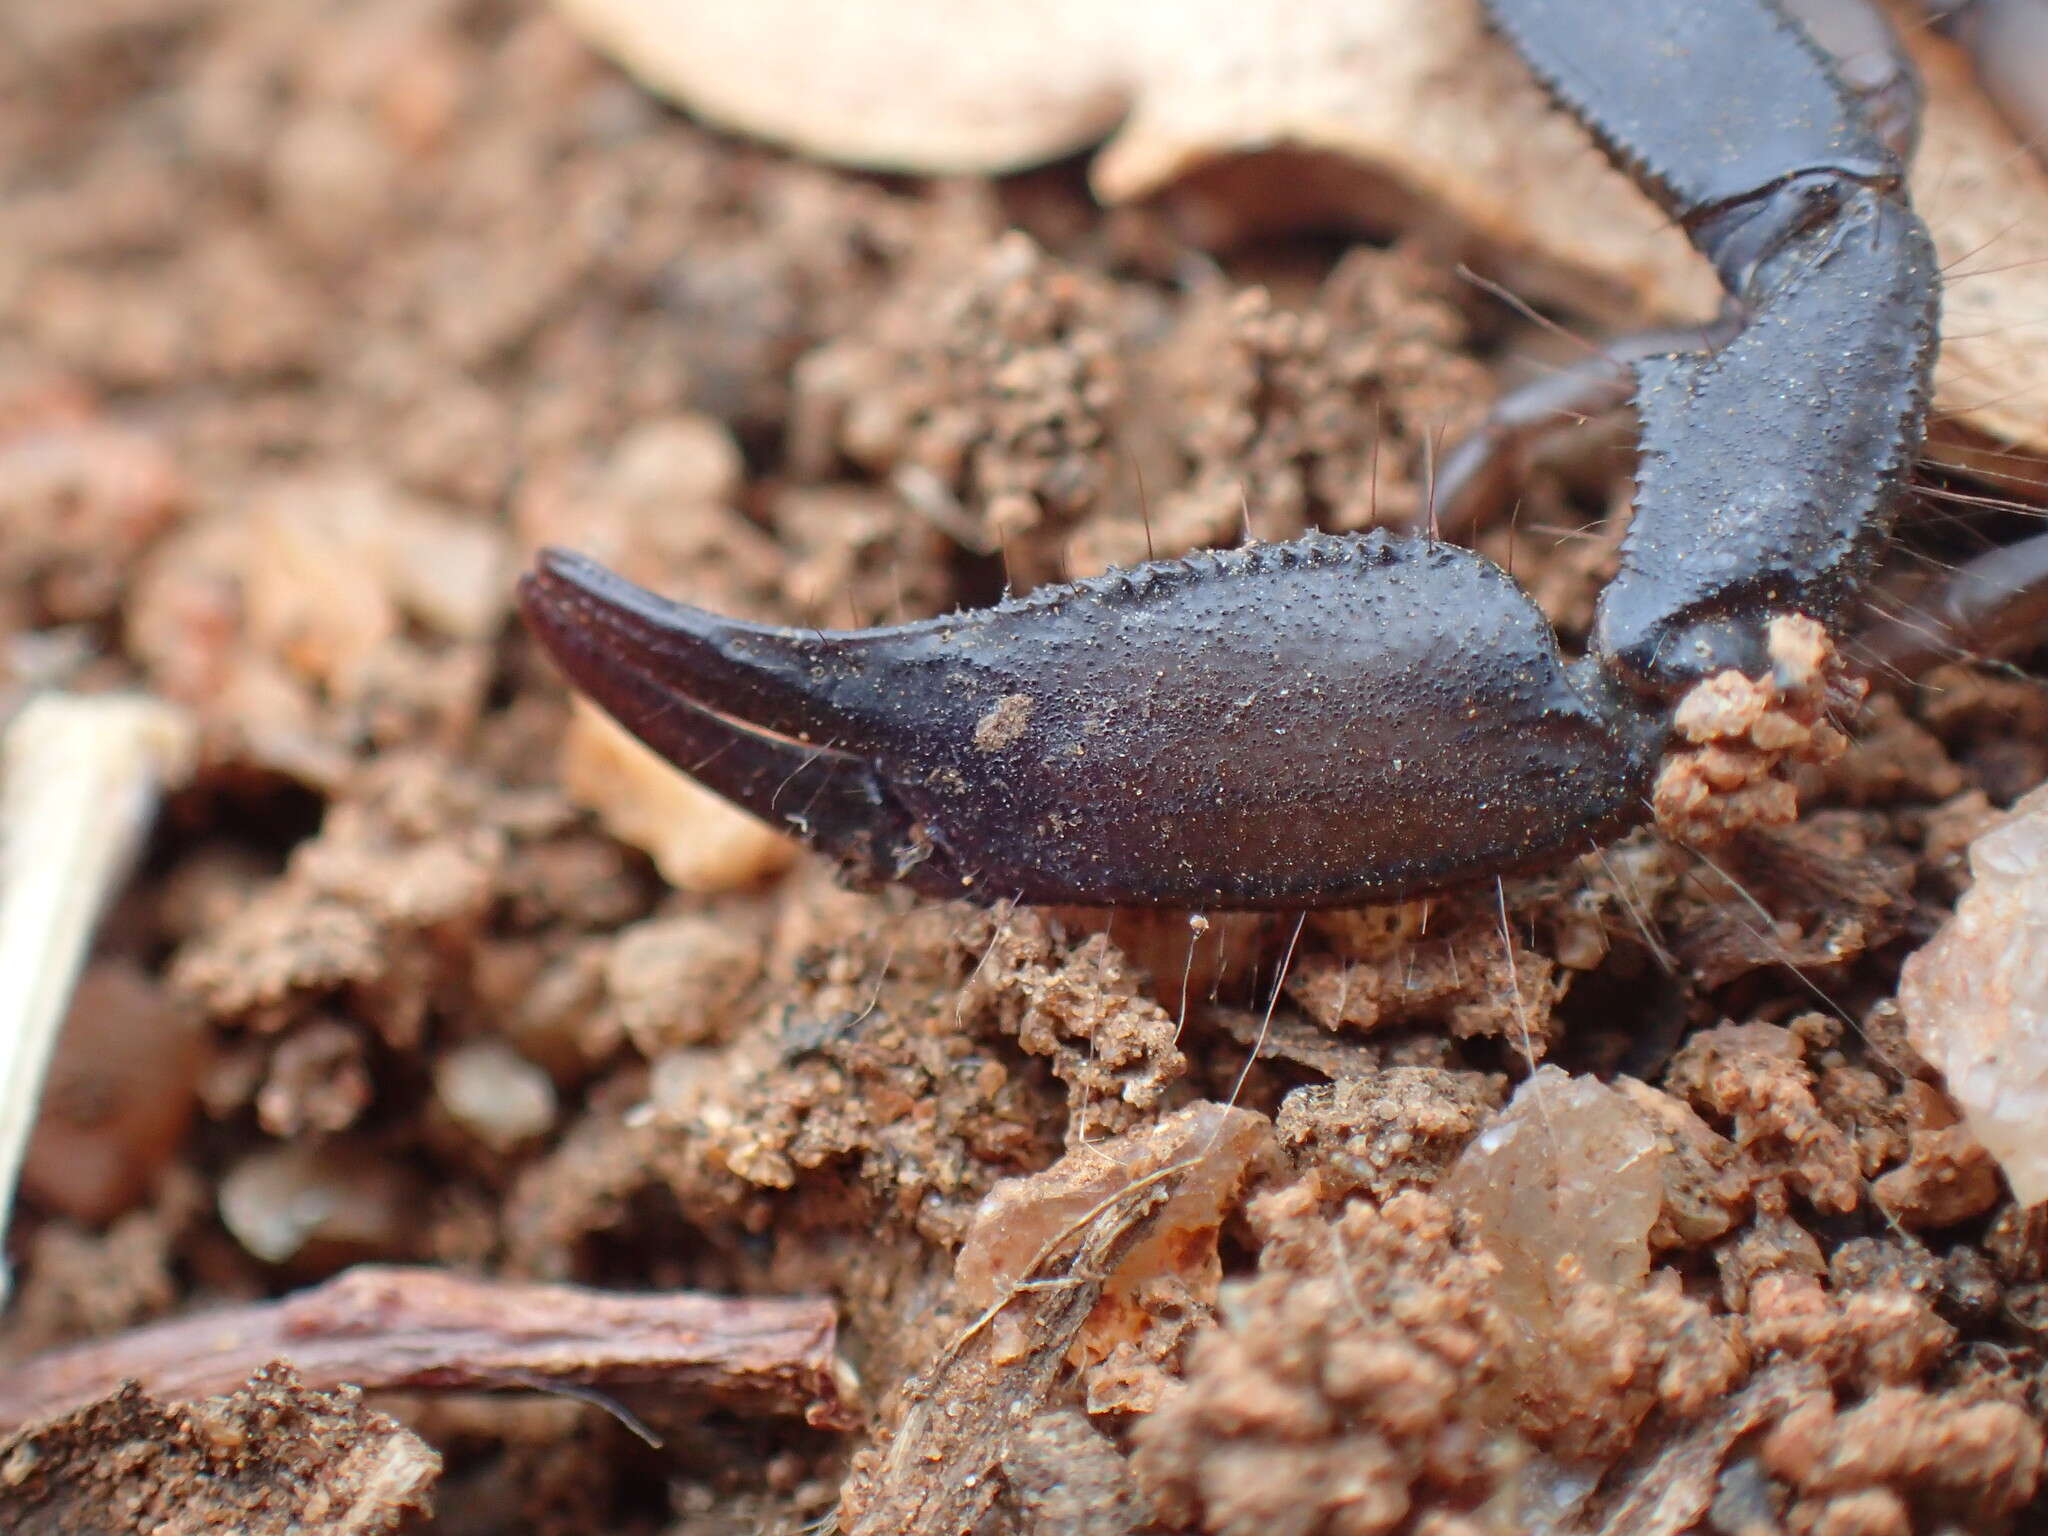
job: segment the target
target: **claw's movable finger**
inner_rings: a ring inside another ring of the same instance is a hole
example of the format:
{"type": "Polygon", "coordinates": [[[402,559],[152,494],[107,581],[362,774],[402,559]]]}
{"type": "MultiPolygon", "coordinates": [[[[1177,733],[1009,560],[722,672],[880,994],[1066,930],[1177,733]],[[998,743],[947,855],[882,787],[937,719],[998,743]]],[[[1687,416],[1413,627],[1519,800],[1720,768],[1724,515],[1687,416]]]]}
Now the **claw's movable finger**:
{"type": "Polygon", "coordinates": [[[669,699],[687,698],[699,708],[742,720],[757,730],[807,743],[832,742],[842,750],[858,751],[846,720],[832,715],[815,673],[828,660],[824,636],[746,623],[657,597],[582,555],[549,548],[521,583],[521,605],[573,682],[638,732],[637,718],[669,699]],[[616,708],[606,691],[623,692],[616,708]]]}

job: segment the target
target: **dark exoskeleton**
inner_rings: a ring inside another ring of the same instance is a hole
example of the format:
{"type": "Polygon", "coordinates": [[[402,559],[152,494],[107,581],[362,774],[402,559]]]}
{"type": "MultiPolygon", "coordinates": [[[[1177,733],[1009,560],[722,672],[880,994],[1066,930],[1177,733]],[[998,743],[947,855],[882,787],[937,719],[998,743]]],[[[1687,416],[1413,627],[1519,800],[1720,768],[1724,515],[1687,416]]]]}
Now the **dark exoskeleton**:
{"type": "Polygon", "coordinates": [[[1384,532],[1195,554],[920,623],[841,633],[753,626],[657,599],[571,553],[548,552],[521,589],[526,618],[574,682],[650,745],[709,787],[842,861],[855,877],[988,900],[1229,908],[1309,907],[1384,900],[1538,865],[1584,850],[1644,820],[1675,700],[1724,668],[1762,675],[1770,621],[1789,613],[1844,624],[1895,514],[1922,432],[1936,345],[1939,280],[1930,237],[1905,198],[1903,166],[1807,33],[1769,0],[1643,0],[1622,9],[1586,0],[1485,0],[1494,22],[1547,88],[1691,235],[1731,295],[1724,345],[1633,361],[1640,453],[1635,514],[1582,659],[1567,663],[1537,606],[1500,568],[1462,546],[1384,532]]]}

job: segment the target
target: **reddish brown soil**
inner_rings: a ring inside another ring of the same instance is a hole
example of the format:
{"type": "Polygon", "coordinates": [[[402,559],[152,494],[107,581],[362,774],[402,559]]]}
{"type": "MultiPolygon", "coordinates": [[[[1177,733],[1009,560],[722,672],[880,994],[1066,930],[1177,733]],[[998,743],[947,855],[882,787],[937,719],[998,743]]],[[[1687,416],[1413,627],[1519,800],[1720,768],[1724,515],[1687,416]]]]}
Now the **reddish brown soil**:
{"type": "MultiPolygon", "coordinates": [[[[506,607],[511,573],[540,542],[583,547],[645,583],[734,613],[825,625],[881,622],[1195,545],[1413,517],[1429,454],[1483,408],[1505,312],[1414,250],[1296,242],[1210,259],[1153,212],[1099,213],[1064,168],[1003,183],[901,184],[837,174],[712,135],[650,101],[536,6],[480,0],[5,0],[0,41],[0,694],[39,668],[76,688],[146,687],[194,710],[206,748],[93,962],[90,1029],[63,1060],[11,1247],[20,1286],[0,1339],[9,1360],[198,1308],[283,1294],[365,1259],[621,1289],[832,1297],[868,1420],[850,1433],[634,1394],[661,1448],[581,1399],[405,1397],[387,1405],[445,1455],[435,1532],[714,1533],[844,1530],[1462,1534],[1530,1528],[1853,1534],[2039,1529],[2048,1248],[1907,1050],[1892,998],[1900,960],[1952,906],[1969,835],[2048,772],[2048,692],[2023,671],[1948,668],[1912,688],[1878,682],[1839,758],[1798,767],[1799,820],[1737,832],[1705,861],[1647,835],[1547,875],[1398,909],[1252,920],[980,910],[840,891],[812,861],[754,887],[682,895],[566,799],[556,765],[567,700],[506,607]],[[1517,1307],[1469,1214],[1432,1191],[1541,1057],[1628,1086],[1665,1159],[1646,1280],[1621,1292],[1580,1276],[1540,1318],[1517,1307]],[[1220,1218],[1131,1200],[1038,1229],[1008,1274],[1041,1283],[992,1320],[954,1263],[992,1187],[1231,1096],[1275,1125],[1233,1154],[1220,1218]],[[482,1074],[524,1108],[480,1115],[452,1086],[482,1074]],[[297,1228],[288,1208],[310,1191],[336,1209],[297,1228]]],[[[389,1422],[276,1380],[205,1411],[115,1399],[0,1476],[0,1507],[88,1531],[105,1444],[157,1445],[138,1476],[207,1499],[222,1422],[289,1418],[283,1481],[347,1470],[389,1422]]],[[[1534,480],[1515,525],[1482,536],[1572,635],[1611,562],[1627,467],[1607,459],[1534,480]]]]}

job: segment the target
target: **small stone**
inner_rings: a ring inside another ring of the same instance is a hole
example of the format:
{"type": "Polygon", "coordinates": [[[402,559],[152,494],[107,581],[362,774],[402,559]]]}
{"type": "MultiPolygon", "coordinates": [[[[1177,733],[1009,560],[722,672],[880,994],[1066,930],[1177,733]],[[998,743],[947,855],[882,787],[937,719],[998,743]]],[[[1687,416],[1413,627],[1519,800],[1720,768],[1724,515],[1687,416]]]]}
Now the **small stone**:
{"type": "Polygon", "coordinates": [[[286,479],[255,500],[240,546],[242,600],[248,643],[260,654],[277,660],[293,678],[346,694],[367,667],[371,655],[399,634],[403,621],[383,576],[378,543],[393,513],[396,496],[389,486],[365,476],[286,479]]]}
{"type": "Polygon", "coordinates": [[[1904,964],[1899,994],[1909,1040],[1922,1057],[1941,1072],[1969,1130],[2001,1166],[2017,1199],[2025,1206],[2048,1201],[2048,785],[2018,801],[2009,818],[1971,843],[1969,861],[1975,883],[1934,938],[1904,964]]]}
{"type": "Polygon", "coordinates": [[[259,653],[279,659],[294,676],[346,692],[360,686],[374,654],[398,638],[408,618],[443,637],[472,642],[487,641],[502,625],[510,594],[511,543],[500,529],[414,500],[378,478],[339,474],[283,479],[258,498],[237,552],[250,641],[259,653]]]}
{"type": "Polygon", "coordinates": [[[509,1151],[546,1133],[555,1123],[558,1107],[554,1085],[547,1073],[499,1040],[486,1038],[467,1042],[442,1055],[434,1067],[434,1090],[442,1108],[477,1139],[496,1151],[509,1151]]]}
{"type": "Polygon", "coordinates": [[[339,1143],[320,1148],[298,1145],[262,1150],[243,1159],[220,1181],[218,1207],[223,1224],[248,1252],[267,1263],[285,1263],[312,1245],[333,1246],[358,1256],[392,1257],[402,1246],[407,1214],[414,1204],[414,1195],[398,1170],[339,1143]]]}
{"type": "Polygon", "coordinates": [[[1469,1144],[1438,1188],[1441,1198],[1472,1215],[1487,1249],[1500,1261],[1499,1299],[1529,1334],[1541,1340],[1557,1328],[1575,1290],[1587,1281],[1630,1295],[1643,1287],[1650,1267],[1649,1236],[1664,1206],[1666,1142],[1624,1094],[1597,1081],[1545,1065],[1519,1088],[1507,1107],[1469,1144]]]}
{"type": "Polygon", "coordinates": [[[648,854],[665,880],[680,891],[717,892],[757,884],[786,869],[795,857],[795,846],[775,830],[705,789],[628,734],[601,711],[579,699],[564,743],[563,782],[570,799],[592,811],[615,838],[648,854]]]}

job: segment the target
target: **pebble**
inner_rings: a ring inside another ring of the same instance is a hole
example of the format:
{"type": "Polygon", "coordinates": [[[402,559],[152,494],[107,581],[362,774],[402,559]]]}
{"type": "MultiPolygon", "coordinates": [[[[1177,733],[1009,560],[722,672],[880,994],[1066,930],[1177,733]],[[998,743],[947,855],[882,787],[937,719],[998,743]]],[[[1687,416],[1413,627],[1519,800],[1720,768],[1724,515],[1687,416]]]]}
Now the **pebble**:
{"type": "Polygon", "coordinates": [[[1582,1280],[1629,1295],[1643,1287],[1650,1266],[1649,1236],[1664,1201],[1666,1143],[1625,1094],[1590,1077],[1575,1077],[1546,1065],[1521,1086],[1509,1104],[1461,1153],[1437,1193],[1472,1216],[1487,1248],[1501,1262],[1500,1297],[1511,1313],[1536,1337],[1553,1332],[1582,1280]]]}
{"type": "Polygon", "coordinates": [[[711,893],[749,887],[782,872],[795,860],[796,844],[696,783],[636,740],[595,707],[578,700],[564,742],[562,776],[570,799],[594,812],[609,834],[649,855],[664,879],[678,890],[711,893]]]}
{"type": "Polygon", "coordinates": [[[337,1248],[358,1257],[395,1257],[404,1245],[409,1212],[416,1207],[417,1195],[393,1167],[338,1143],[318,1148],[299,1143],[251,1153],[230,1169],[219,1185],[218,1208],[222,1223],[247,1252],[267,1263],[285,1263],[312,1245],[337,1248]]]}
{"type": "Polygon", "coordinates": [[[434,1092],[443,1109],[468,1132],[496,1151],[509,1151],[546,1133],[555,1123],[558,1107],[554,1084],[546,1072],[501,1041],[487,1038],[467,1042],[442,1055],[434,1069],[434,1092]]]}

